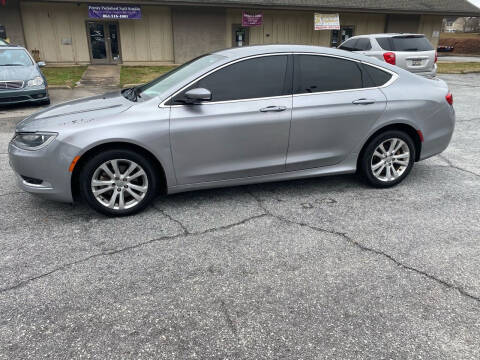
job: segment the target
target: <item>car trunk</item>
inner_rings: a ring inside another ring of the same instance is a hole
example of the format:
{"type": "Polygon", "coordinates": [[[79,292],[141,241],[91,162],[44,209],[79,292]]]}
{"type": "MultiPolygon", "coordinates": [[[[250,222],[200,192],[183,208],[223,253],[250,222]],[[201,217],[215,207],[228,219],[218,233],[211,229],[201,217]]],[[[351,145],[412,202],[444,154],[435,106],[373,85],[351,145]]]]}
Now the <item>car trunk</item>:
{"type": "Polygon", "coordinates": [[[384,51],[395,52],[395,65],[410,71],[413,72],[424,72],[433,70],[435,63],[436,52],[428,40],[422,35],[398,35],[396,36],[381,38],[377,38],[377,41],[384,51]]]}
{"type": "Polygon", "coordinates": [[[415,52],[409,51],[395,51],[396,59],[396,65],[412,72],[421,72],[430,71],[434,67],[435,61],[435,50],[428,51],[419,51],[415,52]]]}

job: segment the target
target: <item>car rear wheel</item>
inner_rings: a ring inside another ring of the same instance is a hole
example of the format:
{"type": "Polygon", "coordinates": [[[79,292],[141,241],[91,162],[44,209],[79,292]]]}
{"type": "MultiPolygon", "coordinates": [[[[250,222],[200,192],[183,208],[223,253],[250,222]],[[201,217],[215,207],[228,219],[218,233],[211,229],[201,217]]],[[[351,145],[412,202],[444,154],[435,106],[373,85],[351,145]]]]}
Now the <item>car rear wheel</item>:
{"type": "Polygon", "coordinates": [[[391,130],[378,135],[369,142],[360,159],[360,171],[367,183],[375,187],[384,188],[393,186],[403,181],[412,169],[415,157],[415,147],[413,141],[409,135],[403,131],[391,130]]]}
{"type": "Polygon", "coordinates": [[[111,216],[122,216],[134,214],[142,210],[151,203],[156,193],[157,181],[154,168],[144,157],[130,150],[108,150],[95,156],[88,161],[80,173],[80,186],[82,195],[86,202],[93,208],[99,212],[111,216]]]}

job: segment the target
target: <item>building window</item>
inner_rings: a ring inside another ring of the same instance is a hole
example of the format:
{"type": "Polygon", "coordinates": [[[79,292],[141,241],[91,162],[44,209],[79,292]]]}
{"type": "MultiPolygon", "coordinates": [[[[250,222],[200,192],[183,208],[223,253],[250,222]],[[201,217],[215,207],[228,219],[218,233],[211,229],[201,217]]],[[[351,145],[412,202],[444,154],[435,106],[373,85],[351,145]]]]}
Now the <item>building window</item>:
{"type": "Polygon", "coordinates": [[[331,33],[331,41],[330,46],[333,47],[338,47],[341,43],[354,35],[354,26],[341,26],[340,30],[332,30],[331,33]]]}

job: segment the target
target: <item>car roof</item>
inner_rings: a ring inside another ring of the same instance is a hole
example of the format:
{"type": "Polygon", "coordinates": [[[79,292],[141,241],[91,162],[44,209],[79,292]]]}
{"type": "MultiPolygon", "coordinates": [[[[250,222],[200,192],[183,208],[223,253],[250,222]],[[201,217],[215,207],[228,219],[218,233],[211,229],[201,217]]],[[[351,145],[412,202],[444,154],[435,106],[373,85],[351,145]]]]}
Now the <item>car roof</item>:
{"type": "Polygon", "coordinates": [[[395,72],[402,71],[397,67],[367,55],[339,49],[317,46],[283,44],[285,45],[260,45],[232,48],[221,50],[211,53],[223,56],[225,58],[221,63],[226,63],[240,59],[253,56],[280,53],[310,53],[315,54],[330,55],[362,62],[385,68],[390,71],[395,72]]]}
{"type": "Polygon", "coordinates": [[[278,44],[280,45],[259,45],[239,47],[226,49],[215,52],[213,53],[227,57],[231,60],[234,59],[238,59],[249,56],[277,53],[288,53],[297,52],[314,53],[340,56],[345,57],[357,58],[357,56],[352,53],[334,48],[323,47],[317,46],[299,45],[283,44],[285,45],[278,44]]]}
{"type": "Polygon", "coordinates": [[[376,34],[373,34],[357,35],[349,38],[349,39],[363,37],[373,37],[384,38],[400,36],[425,36],[424,34],[410,33],[380,33],[376,34]]]}

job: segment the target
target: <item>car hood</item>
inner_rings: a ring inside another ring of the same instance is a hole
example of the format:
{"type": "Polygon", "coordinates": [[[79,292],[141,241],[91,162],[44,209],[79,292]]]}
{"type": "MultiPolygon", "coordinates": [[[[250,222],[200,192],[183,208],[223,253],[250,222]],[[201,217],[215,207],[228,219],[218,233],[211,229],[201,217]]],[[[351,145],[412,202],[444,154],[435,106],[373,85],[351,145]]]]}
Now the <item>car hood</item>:
{"type": "Polygon", "coordinates": [[[0,66],[0,81],[5,81],[20,80],[27,81],[32,79],[40,75],[38,70],[34,64],[30,66],[0,66]]]}
{"type": "Polygon", "coordinates": [[[73,126],[86,125],[106,118],[111,119],[111,116],[124,111],[131,107],[134,103],[123,97],[120,91],[110,93],[71,101],[50,107],[28,117],[19,123],[16,128],[17,131],[60,131],[64,128],[73,126]]]}

